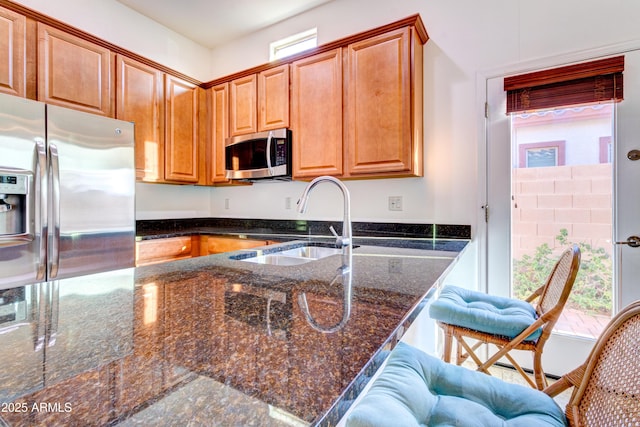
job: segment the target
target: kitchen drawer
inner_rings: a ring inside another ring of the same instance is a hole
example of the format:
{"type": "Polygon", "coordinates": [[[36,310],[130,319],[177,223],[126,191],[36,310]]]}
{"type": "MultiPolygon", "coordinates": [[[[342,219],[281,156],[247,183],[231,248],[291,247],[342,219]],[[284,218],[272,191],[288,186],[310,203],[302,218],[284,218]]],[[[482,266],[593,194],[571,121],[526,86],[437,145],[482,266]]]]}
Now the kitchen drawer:
{"type": "Polygon", "coordinates": [[[144,240],[136,242],[136,266],[147,265],[173,260],[188,258],[198,255],[198,236],[185,236],[183,237],[176,237],[156,239],[144,240]]]}
{"type": "Polygon", "coordinates": [[[214,254],[258,247],[269,245],[268,241],[263,240],[245,239],[232,237],[202,236],[201,239],[201,253],[206,254],[214,254]]]}

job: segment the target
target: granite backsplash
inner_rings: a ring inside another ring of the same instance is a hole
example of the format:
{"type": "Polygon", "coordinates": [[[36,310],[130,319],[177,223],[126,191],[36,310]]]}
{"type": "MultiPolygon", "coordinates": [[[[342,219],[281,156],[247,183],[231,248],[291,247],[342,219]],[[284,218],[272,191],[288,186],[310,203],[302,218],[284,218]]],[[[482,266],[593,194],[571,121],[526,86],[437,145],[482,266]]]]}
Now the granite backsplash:
{"type": "MultiPolygon", "coordinates": [[[[243,232],[257,234],[326,235],[331,224],[340,234],[342,226],[341,221],[320,221],[298,220],[221,218],[191,218],[187,219],[140,220],[136,221],[136,234],[140,236],[176,233],[182,231],[194,233],[212,233],[217,230],[222,233],[243,232]]],[[[471,239],[471,226],[467,225],[408,223],[366,222],[352,222],[353,236],[380,237],[430,238],[445,239],[471,239]]]]}

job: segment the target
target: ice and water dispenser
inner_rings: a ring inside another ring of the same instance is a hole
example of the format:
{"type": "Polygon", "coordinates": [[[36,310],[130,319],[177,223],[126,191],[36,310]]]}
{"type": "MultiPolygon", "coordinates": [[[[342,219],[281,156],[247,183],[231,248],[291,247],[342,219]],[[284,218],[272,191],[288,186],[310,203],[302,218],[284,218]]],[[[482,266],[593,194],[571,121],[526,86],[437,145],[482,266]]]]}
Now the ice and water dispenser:
{"type": "Polygon", "coordinates": [[[0,168],[0,241],[5,241],[13,236],[17,237],[29,234],[29,192],[30,174],[26,171],[22,172],[14,169],[6,169],[0,168]]]}

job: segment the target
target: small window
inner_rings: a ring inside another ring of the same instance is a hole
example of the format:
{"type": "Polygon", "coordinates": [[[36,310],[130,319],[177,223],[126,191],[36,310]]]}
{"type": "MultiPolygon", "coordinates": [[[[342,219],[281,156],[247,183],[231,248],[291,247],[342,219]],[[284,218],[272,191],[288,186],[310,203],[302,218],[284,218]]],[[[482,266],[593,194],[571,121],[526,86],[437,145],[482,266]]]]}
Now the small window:
{"type": "Polygon", "coordinates": [[[554,166],[561,166],[565,165],[566,141],[549,141],[551,142],[533,143],[523,143],[518,146],[519,152],[519,168],[525,168],[543,167],[554,166]]]}
{"type": "Polygon", "coordinates": [[[526,168],[538,167],[553,166],[557,166],[558,152],[557,147],[551,147],[547,148],[542,148],[526,149],[526,168]]]}
{"type": "Polygon", "coordinates": [[[609,135],[605,137],[600,137],[599,142],[599,157],[600,163],[612,163],[613,155],[613,146],[611,142],[611,138],[609,135]]]}
{"type": "Polygon", "coordinates": [[[276,60],[313,48],[317,46],[317,27],[309,30],[290,36],[274,42],[270,43],[270,61],[276,60]]]}

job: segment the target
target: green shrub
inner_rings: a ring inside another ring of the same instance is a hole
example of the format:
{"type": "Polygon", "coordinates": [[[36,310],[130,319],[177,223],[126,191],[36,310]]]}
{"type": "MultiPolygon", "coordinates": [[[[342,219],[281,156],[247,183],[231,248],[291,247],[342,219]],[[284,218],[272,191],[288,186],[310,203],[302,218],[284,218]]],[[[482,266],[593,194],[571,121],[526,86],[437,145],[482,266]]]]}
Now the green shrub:
{"type": "MultiPolygon", "coordinates": [[[[566,306],[587,312],[610,315],[612,306],[612,290],[613,276],[612,259],[603,248],[595,248],[589,244],[577,242],[581,250],[581,265],[569,299],[566,306]]],[[[513,268],[514,286],[514,296],[521,299],[525,298],[544,283],[558,258],[558,254],[554,254],[549,245],[545,243],[537,247],[533,256],[525,255],[519,260],[514,260],[513,268]]],[[[567,229],[562,229],[556,239],[564,248],[572,243],[567,240],[568,233],[567,229]]]]}

